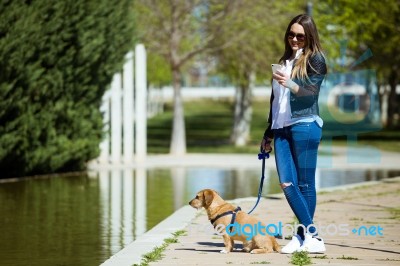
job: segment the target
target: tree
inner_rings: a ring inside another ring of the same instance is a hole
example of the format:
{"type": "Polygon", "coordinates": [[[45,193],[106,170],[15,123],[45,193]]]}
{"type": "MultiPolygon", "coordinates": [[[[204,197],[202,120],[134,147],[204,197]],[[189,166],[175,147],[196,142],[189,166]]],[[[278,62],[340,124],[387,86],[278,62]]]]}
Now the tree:
{"type": "MultiPolygon", "coordinates": [[[[397,122],[396,118],[400,113],[397,94],[396,87],[400,82],[400,48],[398,44],[400,41],[399,31],[400,17],[400,0],[391,0],[375,1],[371,0],[359,1],[329,0],[324,2],[319,2],[316,6],[316,13],[315,18],[319,24],[326,26],[320,29],[321,39],[328,50],[329,58],[337,58],[345,56],[351,57],[353,62],[364,51],[371,49],[373,56],[362,64],[363,67],[368,66],[377,70],[379,82],[382,85],[389,84],[390,88],[388,115],[388,127],[394,127],[397,122]],[[345,52],[336,45],[342,42],[347,49],[345,52]]],[[[353,66],[344,64],[344,68],[350,69],[353,66]]]]}
{"type": "Polygon", "coordinates": [[[150,52],[152,53],[147,53],[147,76],[148,82],[157,87],[161,87],[165,85],[171,84],[171,70],[170,70],[168,62],[166,62],[165,58],[160,56],[160,55],[150,52]]]}
{"type": "MultiPolygon", "coordinates": [[[[290,19],[301,12],[301,7],[297,4],[282,2],[256,0],[252,1],[240,1],[238,13],[236,19],[229,27],[229,31],[243,34],[242,38],[238,40],[230,46],[220,50],[212,55],[218,59],[219,70],[230,78],[236,88],[233,119],[233,124],[230,138],[231,142],[237,146],[244,146],[247,142],[250,134],[250,130],[252,109],[252,88],[258,80],[269,86],[272,77],[271,70],[271,63],[277,63],[282,54],[284,49],[283,38],[287,25],[290,19]]],[[[229,35],[221,35],[214,41],[224,43],[229,35]]],[[[213,27],[208,30],[212,31],[213,27]]]]}
{"type": "Polygon", "coordinates": [[[174,90],[174,104],[173,102],[174,113],[170,151],[170,154],[181,155],[186,153],[186,139],[184,113],[181,93],[182,71],[186,64],[196,56],[202,53],[209,52],[228,45],[237,39],[237,33],[231,34],[227,41],[219,44],[219,47],[213,46],[214,40],[220,35],[226,33],[227,25],[234,20],[239,1],[229,0],[225,1],[211,0],[207,1],[197,0],[189,0],[185,1],[175,0],[164,1],[150,0],[137,0],[135,6],[139,38],[147,47],[150,52],[154,52],[164,57],[169,64],[172,76],[172,82],[174,90]],[[205,27],[215,27],[215,31],[209,32],[205,31],[205,27]]]}
{"type": "Polygon", "coordinates": [[[1,177],[6,177],[83,170],[87,161],[97,157],[99,153],[99,144],[102,138],[102,115],[99,111],[102,97],[111,82],[113,74],[121,68],[125,55],[132,46],[133,40],[133,22],[132,11],[129,0],[95,1],[84,0],[70,1],[66,0],[52,1],[42,0],[30,1],[15,0],[1,2],[0,7],[0,170],[1,177]]]}

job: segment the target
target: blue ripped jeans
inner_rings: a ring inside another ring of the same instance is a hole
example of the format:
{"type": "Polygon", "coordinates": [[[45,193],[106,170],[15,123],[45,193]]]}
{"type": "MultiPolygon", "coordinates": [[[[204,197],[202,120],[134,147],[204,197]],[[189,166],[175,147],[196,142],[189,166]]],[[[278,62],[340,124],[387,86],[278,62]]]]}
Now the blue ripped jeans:
{"type": "MultiPolygon", "coordinates": [[[[299,221],[305,228],[312,224],[316,206],[316,199],[315,176],[316,169],[318,148],[322,134],[322,130],[316,122],[302,122],[283,128],[274,130],[274,141],[275,157],[279,180],[286,198],[291,208],[299,221]]],[[[297,233],[304,239],[304,231],[302,227],[298,227],[297,233]]],[[[312,226],[307,231],[312,234],[316,234],[316,228],[312,226]]]]}

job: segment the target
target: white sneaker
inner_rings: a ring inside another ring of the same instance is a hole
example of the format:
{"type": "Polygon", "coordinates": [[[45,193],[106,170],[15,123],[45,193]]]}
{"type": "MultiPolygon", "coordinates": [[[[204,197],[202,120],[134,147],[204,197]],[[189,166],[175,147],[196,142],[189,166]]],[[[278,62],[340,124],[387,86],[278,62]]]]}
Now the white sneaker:
{"type": "Polygon", "coordinates": [[[324,253],[326,250],[323,239],[318,237],[311,237],[313,236],[309,234],[305,234],[305,239],[302,246],[299,249],[299,251],[306,251],[310,253],[324,253]]]}
{"type": "Polygon", "coordinates": [[[303,242],[303,241],[299,235],[293,235],[292,240],[286,245],[281,249],[281,253],[290,254],[291,254],[296,251],[302,246],[303,242]]]}

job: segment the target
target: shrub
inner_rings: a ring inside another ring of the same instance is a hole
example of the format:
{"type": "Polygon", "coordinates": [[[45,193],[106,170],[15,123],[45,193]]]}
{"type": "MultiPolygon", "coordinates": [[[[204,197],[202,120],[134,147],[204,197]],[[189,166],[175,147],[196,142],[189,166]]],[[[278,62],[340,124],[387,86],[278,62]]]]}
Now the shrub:
{"type": "Polygon", "coordinates": [[[130,0],[25,0],[7,0],[0,3],[0,177],[6,177],[83,170],[87,161],[98,156],[99,152],[98,147],[102,137],[102,116],[99,110],[102,96],[111,82],[113,74],[121,68],[124,56],[133,46],[133,20],[130,0]]]}

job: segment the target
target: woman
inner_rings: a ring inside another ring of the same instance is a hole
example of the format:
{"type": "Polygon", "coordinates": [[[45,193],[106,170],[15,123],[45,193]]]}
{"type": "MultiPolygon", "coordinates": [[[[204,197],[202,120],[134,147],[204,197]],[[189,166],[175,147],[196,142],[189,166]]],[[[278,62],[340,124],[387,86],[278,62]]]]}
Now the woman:
{"type": "Polygon", "coordinates": [[[281,187],[290,206],[301,225],[297,228],[297,232],[286,246],[282,248],[282,253],[292,253],[296,251],[306,250],[311,253],[324,252],[325,248],[323,240],[317,236],[317,231],[313,224],[313,219],[316,206],[315,172],[316,168],[318,147],[321,139],[323,121],[319,116],[318,97],[321,85],[327,70],[315,23],[310,16],[302,14],[292,19],[287,28],[284,39],[285,51],[279,62],[283,67],[273,75],[270,113],[268,121],[269,125],[265,132],[260,146],[267,151],[272,150],[271,143],[274,139],[275,158],[281,187]]]}

